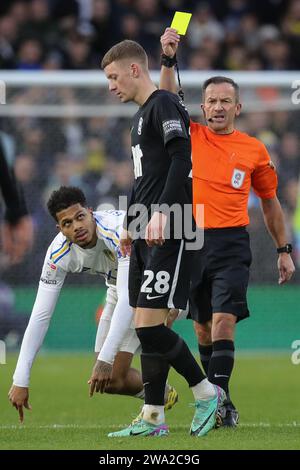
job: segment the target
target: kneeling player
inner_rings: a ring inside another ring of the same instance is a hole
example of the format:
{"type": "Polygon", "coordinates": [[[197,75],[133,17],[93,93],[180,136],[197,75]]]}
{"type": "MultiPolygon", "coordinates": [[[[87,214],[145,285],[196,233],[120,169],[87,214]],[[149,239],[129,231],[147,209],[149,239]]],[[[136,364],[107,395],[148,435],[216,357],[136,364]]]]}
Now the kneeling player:
{"type": "MultiPolygon", "coordinates": [[[[68,272],[98,274],[104,276],[108,287],[105,308],[99,323],[95,348],[97,358],[90,381],[90,395],[95,391],[122,394],[144,398],[143,382],[139,371],[130,367],[133,355],[139,346],[133,323],[133,312],[128,299],[128,279],[129,259],[121,257],[119,253],[119,242],[124,216],[124,211],[104,211],[94,212],[88,208],[84,194],[78,187],[62,187],[58,190],[53,192],[48,202],[48,210],[57,222],[57,227],[60,231],[49,247],[45,259],[37,295],[29,323],[24,336],[18,361],[9,395],[12,405],[18,410],[21,422],[23,419],[23,407],[29,409],[29,383],[31,366],[43,342],[63,284],[68,272]]],[[[170,409],[177,400],[177,393],[172,387],[166,386],[166,407],[170,409]]]]}

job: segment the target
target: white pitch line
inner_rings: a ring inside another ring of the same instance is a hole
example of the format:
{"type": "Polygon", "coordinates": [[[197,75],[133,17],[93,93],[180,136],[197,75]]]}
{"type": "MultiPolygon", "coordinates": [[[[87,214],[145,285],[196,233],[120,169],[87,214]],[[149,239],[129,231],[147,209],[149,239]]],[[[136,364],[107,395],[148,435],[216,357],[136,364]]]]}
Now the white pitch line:
{"type": "MultiPolygon", "coordinates": [[[[28,425],[24,424],[22,425],[0,425],[0,430],[18,430],[27,429],[25,430],[34,429],[49,429],[53,430],[60,429],[78,429],[87,430],[92,429],[99,430],[103,429],[107,430],[113,428],[118,429],[126,426],[126,424],[112,425],[91,425],[69,424],[38,425],[28,425]]],[[[284,423],[271,424],[269,423],[260,422],[258,423],[241,423],[237,426],[240,428],[291,428],[300,427],[300,422],[284,423]]],[[[174,426],[170,425],[170,428],[175,430],[178,429],[187,429],[191,426],[185,425],[176,425],[174,426]]]]}

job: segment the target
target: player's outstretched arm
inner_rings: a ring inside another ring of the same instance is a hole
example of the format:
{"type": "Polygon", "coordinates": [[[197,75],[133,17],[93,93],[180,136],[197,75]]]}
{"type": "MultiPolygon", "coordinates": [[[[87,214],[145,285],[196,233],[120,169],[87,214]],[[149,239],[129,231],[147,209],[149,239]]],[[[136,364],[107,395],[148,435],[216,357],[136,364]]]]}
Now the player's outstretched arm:
{"type": "Polygon", "coordinates": [[[92,374],[88,382],[90,386],[89,393],[91,398],[95,392],[104,393],[107,386],[108,388],[112,375],[113,365],[103,361],[97,359],[97,360],[93,368],[92,374]]]}
{"type": "Polygon", "coordinates": [[[8,396],[9,400],[11,403],[13,407],[15,407],[19,414],[19,419],[21,423],[23,423],[24,417],[24,412],[23,408],[30,410],[32,409],[30,404],[29,403],[29,388],[27,387],[21,387],[14,385],[12,385],[9,391],[8,396]]]}
{"type": "Polygon", "coordinates": [[[60,290],[56,290],[46,289],[40,286],[37,295],[30,319],[24,335],[16,368],[13,378],[13,383],[8,395],[10,402],[18,411],[21,423],[24,418],[23,408],[32,409],[28,403],[29,393],[29,385],[31,368],[35,358],[43,342],[50,323],[51,318],[60,292],[60,290]]]}
{"type": "MultiPolygon", "coordinates": [[[[160,40],[163,54],[171,59],[175,56],[178,46],[180,38],[175,29],[170,28],[166,28],[166,29],[160,40]]],[[[174,65],[168,64],[170,66],[162,65],[161,70],[159,88],[167,90],[177,94],[177,87],[175,77],[174,65]]]]}

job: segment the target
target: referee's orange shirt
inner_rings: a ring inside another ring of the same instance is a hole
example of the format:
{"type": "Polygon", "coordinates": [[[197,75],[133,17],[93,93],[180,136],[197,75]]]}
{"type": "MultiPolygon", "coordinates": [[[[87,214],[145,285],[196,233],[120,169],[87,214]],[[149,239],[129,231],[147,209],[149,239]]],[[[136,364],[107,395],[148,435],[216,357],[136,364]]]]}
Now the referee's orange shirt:
{"type": "Polygon", "coordinates": [[[268,153],[264,145],[256,139],[236,130],[229,134],[215,134],[206,126],[191,121],[192,163],[193,185],[193,210],[197,225],[206,228],[221,228],[249,225],[248,206],[248,199],[251,186],[259,198],[268,199],[276,196],[277,182],[277,175],[268,153]],[[204,222],[200,216],[196,209],[197,204],[204,204],[204,222]]]}

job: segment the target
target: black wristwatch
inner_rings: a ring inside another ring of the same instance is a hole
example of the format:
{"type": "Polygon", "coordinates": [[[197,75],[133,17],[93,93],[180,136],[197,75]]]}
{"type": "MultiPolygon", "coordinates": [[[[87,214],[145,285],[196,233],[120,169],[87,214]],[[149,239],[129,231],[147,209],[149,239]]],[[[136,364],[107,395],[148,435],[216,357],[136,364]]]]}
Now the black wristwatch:
{"type": "Polygon", "coordinates": [[[277,252],[278,254],[283,253],[291,253],[293,248],[291,244],[288,243],[282,247],[277,248],[277,252]]]}

